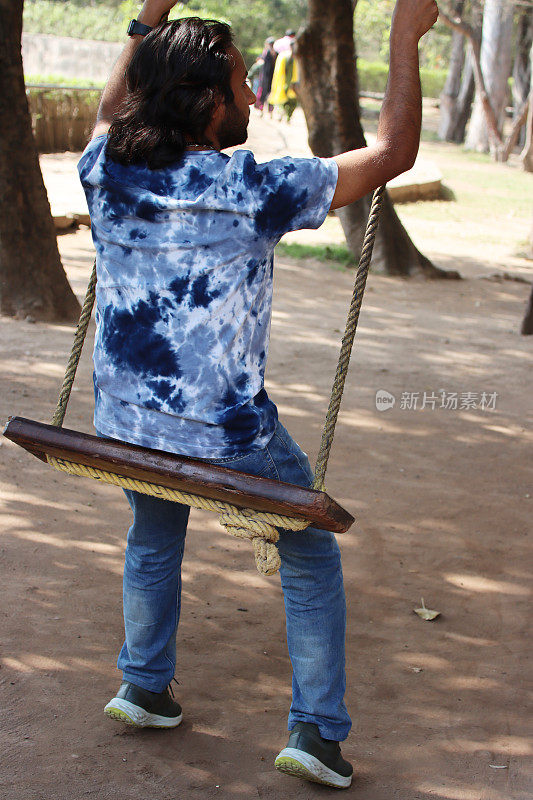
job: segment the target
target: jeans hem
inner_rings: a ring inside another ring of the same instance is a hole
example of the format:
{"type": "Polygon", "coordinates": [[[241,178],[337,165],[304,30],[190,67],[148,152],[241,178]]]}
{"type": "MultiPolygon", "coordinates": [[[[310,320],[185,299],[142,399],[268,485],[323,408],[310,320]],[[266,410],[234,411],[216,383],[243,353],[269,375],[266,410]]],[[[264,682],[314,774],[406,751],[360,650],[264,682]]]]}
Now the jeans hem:
{"type": "Polygon", "coordinates": [[[164,691],[171,682],[172,678],[161,688],[157,687],[154,688],[154,684],[146,685],[148,683],[145,679],[140,676],[134,674],[123,672],[122,680],[129,682],[147,691],[159,694],[164,691]]]}
{"type": "Polygon", "coordinates": [[[317,725],[321,737],[328,740],[342,742],[346,740],[352,727],[352,723],[341,723],[332,726],[330,721],[326,722],[318,716],[310,714],[310,715],[301,714],[296,717],[291,716],[288,725],[288,731],[291,732],[295,725],[299,722],[305,722],[317,725]]]}

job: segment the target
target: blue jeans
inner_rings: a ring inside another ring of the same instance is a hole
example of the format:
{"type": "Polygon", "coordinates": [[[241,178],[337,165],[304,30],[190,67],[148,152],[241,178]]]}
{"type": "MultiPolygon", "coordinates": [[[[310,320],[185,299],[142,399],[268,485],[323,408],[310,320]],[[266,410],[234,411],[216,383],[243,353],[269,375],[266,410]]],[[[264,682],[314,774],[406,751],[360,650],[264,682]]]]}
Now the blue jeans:
{"type": "MultiPolygon", "coordinates": [[[[292,699],[288,724],[289,731],[299,721],[316,723],[323,738],[343,741],[352,725],[344,702],[345,684],[345,643],[346,609],[339,549],[333,533],[310,527],[301,533],[281,530],[278,545],[281,558],[280,572],[285,604],[288,648],[293,670],[292,699]]],[[[176,664],[176,633],[180,614],[181,568],[189,510],[187,506],[125,490],[135,519],[129,531],[125,559],[123,594],[125,641],[118,659],[118,666],[126,680],[154,692],[162,692],[173,678],[176,664]]],[[[227,459],[210,459],[212,463],[256,475],[309,487],[313,476],[307,457],[279,422],[274,437],[264,449],[227,459]]]]}

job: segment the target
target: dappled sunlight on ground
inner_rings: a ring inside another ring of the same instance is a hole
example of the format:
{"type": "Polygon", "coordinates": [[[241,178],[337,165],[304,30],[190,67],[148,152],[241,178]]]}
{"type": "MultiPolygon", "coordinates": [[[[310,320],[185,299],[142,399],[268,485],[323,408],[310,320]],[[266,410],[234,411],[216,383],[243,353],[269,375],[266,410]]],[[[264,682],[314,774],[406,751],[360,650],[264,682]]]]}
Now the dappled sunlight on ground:
{"type": "Polygon", "coordinates": [[[443,579],[454,585],[465,589],[465,593],[473,592],[492,592],[502,594],[507,594],[525,597],[531,597],[531,590],[527,585],[528,577],[524,576],[524,585],[522,586],[503,581],[497,581],[477,575],[453,574],[444,574],[443,579]]]}

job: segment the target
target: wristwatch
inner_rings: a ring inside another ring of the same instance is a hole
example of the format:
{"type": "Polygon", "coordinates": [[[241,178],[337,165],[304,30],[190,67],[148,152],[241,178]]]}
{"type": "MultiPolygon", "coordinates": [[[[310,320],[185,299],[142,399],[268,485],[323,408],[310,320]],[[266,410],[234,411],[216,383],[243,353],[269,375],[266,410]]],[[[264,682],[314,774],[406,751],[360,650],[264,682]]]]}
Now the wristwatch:
{"type": "Polygon", "coordinates": [[[138,20],[134,19],[130,21],[127,31],[128,36],[139,35],[146,36],[152,29],[152,27],[137,21],[138,20]]]}

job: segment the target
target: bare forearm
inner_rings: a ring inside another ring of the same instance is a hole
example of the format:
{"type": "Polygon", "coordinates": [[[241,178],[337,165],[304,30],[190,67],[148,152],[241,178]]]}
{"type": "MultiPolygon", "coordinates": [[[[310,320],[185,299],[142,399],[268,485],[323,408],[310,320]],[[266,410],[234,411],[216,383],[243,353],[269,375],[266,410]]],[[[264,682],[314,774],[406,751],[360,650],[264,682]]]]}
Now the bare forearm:
{"type": "Polygon", "coordinates": [[[422,118],[422,102],[419,72],[418,41],[414,36],[406,36],[393,30],[391,35],[390,64],[387,86],[378,126],[377,141],[384,149],[384,153],[404,171],[413,165],[418,151],[422,118]]]}
{"type": "MultiPolygon", "coordinates": [[[[126,86],[125,73],[133,55],[144,36],[136,35],[128,38],[124,48],[113,68],[102,95],[97,115],[97,125],[104,123],[111,123],[114,113],[126,95],[126,86]]],[[[137,21],[154,28],[163,20],[174,3],[164,2],[160,0],[146,0],[137,17],[137,21]]]]}
{"type": "Polygon", "coordinates": [[[143,37],[139,36],[134,36],[129,38],[121,54],[115,64],[102,94],[97,114],[96,123],[110,123],[116,110],[125,96],[126,92],[126,86],[125,73],[133,55],[143,37]]]}

